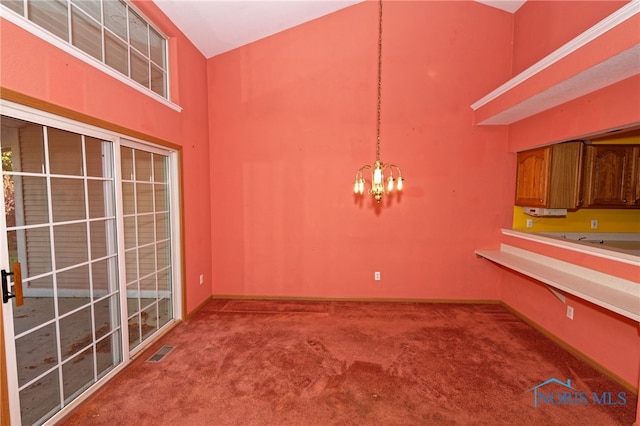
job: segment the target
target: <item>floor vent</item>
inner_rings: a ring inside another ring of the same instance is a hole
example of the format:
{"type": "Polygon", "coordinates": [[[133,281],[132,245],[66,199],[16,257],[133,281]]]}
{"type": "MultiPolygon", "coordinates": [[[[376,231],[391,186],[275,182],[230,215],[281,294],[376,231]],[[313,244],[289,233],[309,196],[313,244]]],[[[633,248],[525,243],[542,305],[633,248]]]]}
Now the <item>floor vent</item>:
{"type": "Polygon", "coordinates": [[[153,355],[146,361],[149,362],[159,362],[170,352],[175,348],[172,346],[163,346],[153,355]]]}

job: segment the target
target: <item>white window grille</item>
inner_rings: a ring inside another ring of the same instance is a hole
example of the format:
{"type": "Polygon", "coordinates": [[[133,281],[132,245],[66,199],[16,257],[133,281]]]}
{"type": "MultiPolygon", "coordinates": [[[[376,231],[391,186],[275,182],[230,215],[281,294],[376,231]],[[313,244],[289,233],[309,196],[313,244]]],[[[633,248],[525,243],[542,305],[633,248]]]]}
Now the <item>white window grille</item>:
{"type": "Polygon", "coordinates": [[[167,38],[155,28],[139,13],[128,4],[121,0],[0,0],[0,4],[72,46],[87,54],[163,98],[168,99],[167,38]]]}

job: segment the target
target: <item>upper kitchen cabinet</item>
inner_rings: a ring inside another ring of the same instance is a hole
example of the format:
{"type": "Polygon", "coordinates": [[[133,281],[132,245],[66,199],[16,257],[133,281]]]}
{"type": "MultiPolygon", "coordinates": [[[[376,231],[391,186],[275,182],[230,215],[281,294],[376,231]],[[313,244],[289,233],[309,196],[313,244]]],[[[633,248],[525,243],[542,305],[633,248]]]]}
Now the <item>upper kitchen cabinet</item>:
{"type": "Polygon", "coordinates": [[[539,207],[555,209],[574,209],[580,206],[581,173],[582,153],[583,142],[575,141],[518,152],[517,157],[517,173],[515,205],[526,207],[539,207]]]}
{"type": "Polygon", "coordinates": [[[632,195],[633,203],[635,207],[640,207],[640,147],[636,147],[633,154],[634,161],[635,167],[633,174],[632,182],[633,188],[632,195]]]}
{"type": "Polygon", "coordinates": [[[640,145],[605,145],[591,145],[585,147],[584,166],[584,189],[585,207],[602,208],[640,208],[640,145]]]}
{"type": "Polygon", "coordinates": [[[519,206],[542,207],[546,207],[548,200],[550,166],[551,152],[551,147],[544,147],[525,151],[517,154],[517,171],[516,194],[515,204],[519,206]]]}

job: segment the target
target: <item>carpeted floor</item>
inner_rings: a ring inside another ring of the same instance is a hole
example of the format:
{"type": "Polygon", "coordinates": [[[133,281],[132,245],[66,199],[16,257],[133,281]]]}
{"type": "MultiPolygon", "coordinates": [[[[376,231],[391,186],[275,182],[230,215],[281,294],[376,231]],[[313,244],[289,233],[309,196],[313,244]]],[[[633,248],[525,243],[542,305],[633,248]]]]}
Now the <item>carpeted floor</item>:
{"type": "Polygon", "coordinates": [[[66,425],[508,425],[631,425],[635,418],[636,396],[552,342],[499,305],[395,303],[213,300],[189,320],[174,329],[59,424],[66,425]],[[159,363],[147,361],[162,345],[175,347],[159,363]]]}

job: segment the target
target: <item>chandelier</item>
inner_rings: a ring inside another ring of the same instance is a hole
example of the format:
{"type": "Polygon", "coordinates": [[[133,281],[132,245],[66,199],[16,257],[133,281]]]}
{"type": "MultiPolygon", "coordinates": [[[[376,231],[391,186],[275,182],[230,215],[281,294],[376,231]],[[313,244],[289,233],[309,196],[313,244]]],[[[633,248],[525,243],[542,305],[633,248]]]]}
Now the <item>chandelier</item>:
{"type": "Polygon", "coordinates": [[[395,188],[399,192],[403,187],[403,180],[400,169],[397,165],[382,162],[380,156],[381,103],[382,59],[382,0],[379,0],[378,56],[377,104],[376,154],[376,159],[372,166],[368,164],[361,167],[357,170],[354,185],[354,192],[357,196],[364,194],[366,181],[364,175],[370,173],[370,188],[368,193],[373,196],[377,203],[381,202],[385,189],[387,194],[392,193],[395,188]],[[394,179],[394,172],[396,176],[394,179]]]}

